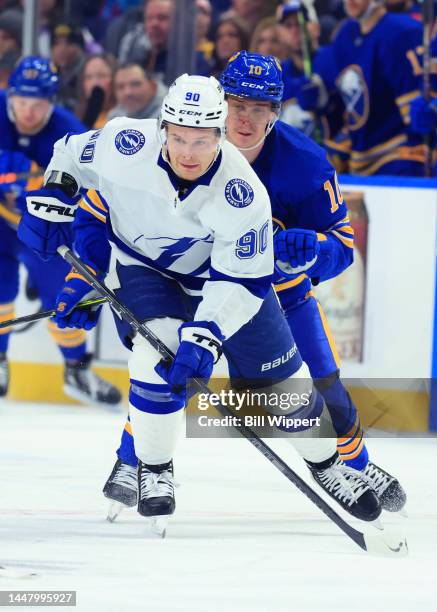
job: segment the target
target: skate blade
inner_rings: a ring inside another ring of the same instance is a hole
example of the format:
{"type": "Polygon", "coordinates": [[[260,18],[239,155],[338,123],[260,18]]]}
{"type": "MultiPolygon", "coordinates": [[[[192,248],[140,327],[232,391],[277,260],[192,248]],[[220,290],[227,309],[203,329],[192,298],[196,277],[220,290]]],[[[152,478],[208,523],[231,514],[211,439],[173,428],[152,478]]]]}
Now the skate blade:
{"type": "Polygon", "coordinates": [[[398,511],[398,514],[404,518],[408,518],[408,514],[405,508],[406,507],[402,508],[402,509],[398,511]]]}
{"type": "Polygon", "coordinates": [[[63,392],[69,397],[83,404],[91,406],[102,407],[110,411],[119,412],[123,409],[123,403],[114,404],[110,404],[92,399],[88,395],[69,385],[64,384],[63,388],[63,392]]]}
{"type": "Polygon", "coordinates": [[[161,516],[157,516],[151,517],[151,524],[150,522],[151,533],[156,536],[162,538],[166,538],[166,529],[168,524],[169,516],[171,515],[163,515],[161,516]]]}
{"type": "Polygon", "coordinates": [[[32,571],[26,570],[21,570],[13,568],[6,567],[0,566],[0,578],[5,577],[3,578],[18,579],[32,578],[37,576],[37,573],[32,571]]]}
{"type": "Polygon", "coordinates": [[[113,501],[110,505],[108,511],[106,519],[108,522],[113,523],[121,513],[127,506],[121,503],[122,502],[113,501]]]}
{"type": "Polygon", "coordinates": [[[405,535],[398,531],[393,529],[383,529],[375,533],[367,533],[363,534],[367,552],[377,555],[390,556],[404,557],[408,555],[408,545],[405,535]]]}

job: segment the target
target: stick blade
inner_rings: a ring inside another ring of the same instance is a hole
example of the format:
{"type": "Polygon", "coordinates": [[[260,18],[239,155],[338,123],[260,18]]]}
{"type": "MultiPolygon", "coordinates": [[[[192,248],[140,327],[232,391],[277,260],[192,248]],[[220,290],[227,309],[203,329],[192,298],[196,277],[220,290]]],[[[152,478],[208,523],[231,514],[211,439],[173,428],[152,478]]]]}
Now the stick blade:
{"type": "Polygon", "coordinates": [[[376,555],[404,557],[408,555],[408,545],[405,535],[398,531],[385,529],[374,533],[363,534],[367,552],[376,555]]]}

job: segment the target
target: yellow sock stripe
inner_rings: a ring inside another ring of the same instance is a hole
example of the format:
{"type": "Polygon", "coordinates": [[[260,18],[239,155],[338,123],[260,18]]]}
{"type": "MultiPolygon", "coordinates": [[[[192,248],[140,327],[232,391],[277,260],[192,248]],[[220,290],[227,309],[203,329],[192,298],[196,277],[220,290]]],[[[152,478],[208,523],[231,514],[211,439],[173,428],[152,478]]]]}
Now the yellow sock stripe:
{"type": "Polygon", "coordinates": [[[124,430],[132,436],[132,430],[131,423],[128,421],[126,421],[125,425],[124,430]]]}
{"type": "MultiPolygon", "coordinates": [[[[10,303],[6,304],[0,305],[0,322],[8,321],[9,320],[15,318],[15,314],[14,303],[10,303]]],[[[5,335],[9,333],[13,327],[9,326],[0,329],[0,335],[5,335]]]]}
{"type": "Polygon", "coordinates": [[[347,441],[345,443],[343,438],[338,440],[337,445],[338,450],[343,454],[347,454],[355,451],[358,446],[363,438],[363,432],[361,428],[357,433],[357,435],[353,438],[351,438],[347,441]]]}
{"type": "Polygon", "coordinates": [[[337,368],[340,368],[340,359],[334,339],[331,331],[325,314],[319,302],[316,300],[317,305],[321,319],[322,323],[329,345],[331,349],[334,360],[336,364],[337,368]]]}
{"type": "Polygon", "coordinates": [[[360,442],[358,446],[355,450],[348,453],[345,453],[343,450],[339,449],[339,454],[342,460],[350,460],[356,458],[361,452],[364,446],[364,438],[361,438],[360,442]]]}
{"type": "Polygon", "coordinates": [[[346,432],[342,438],[343,440],[347,440],[356,436],[357,432],[361,427],[361,422],[359,416],[357,412],[354,425],[352,426],[348,432],[346,432]]]}
{"type": "Polygon", "coordinates": [[[68,348],[72,348],[82,345],[86,340],[86,332],[81,329],[77,329],[67,328],[64,330],[57,328],[53,323],[49,322],[48,327],[49,333],[58,346],[68,348]]]}

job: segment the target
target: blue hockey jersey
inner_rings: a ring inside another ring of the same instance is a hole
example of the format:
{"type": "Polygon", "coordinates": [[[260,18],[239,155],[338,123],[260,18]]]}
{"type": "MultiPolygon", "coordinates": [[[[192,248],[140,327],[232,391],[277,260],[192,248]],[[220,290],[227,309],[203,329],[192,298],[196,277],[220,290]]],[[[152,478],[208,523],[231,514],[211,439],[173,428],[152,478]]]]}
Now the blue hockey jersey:
{"type": "MultiPolygon", "coordinates": [[[[326,280],[339,274],[353,262],[353,230],[349,222],[347,208],[340,191],[335,170],[327,159],[325,151],[297,129],[278,121],[268,136],[260,153],[252,165],[256,173],[266,188],[270,198],[275,230],[294,228],[311,229],[317,231],[321,247],[316,277],[321,280],[326,280]]],[[[276,288],[284,308],[306,295],[311,288],[311,282],[308,276],[303,273],[292,279],[276,278],[276,288]]]]}

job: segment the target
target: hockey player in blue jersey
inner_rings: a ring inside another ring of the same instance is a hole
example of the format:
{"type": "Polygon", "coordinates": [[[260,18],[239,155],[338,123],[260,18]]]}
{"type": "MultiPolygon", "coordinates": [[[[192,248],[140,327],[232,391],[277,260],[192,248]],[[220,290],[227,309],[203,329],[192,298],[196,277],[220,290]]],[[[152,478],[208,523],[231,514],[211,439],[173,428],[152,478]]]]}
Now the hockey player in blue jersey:
{"type": "Polygon", "coordinates": [[[243,52],[230,60],[221,78],[229,104],[229,115],[227,125],[227,138],[243,153],[267,189],[270,197],[275,234],[275,249],[276,267],[275,288],[295,340],[317,386],[326,402],[339,438],[337,448],[342,459],[350,466],[364,471],[374,485],[386,510],[398,510],[405,504],[405,495],[398,481],[369,460],[358,413],[339,376],[340,360],[323,310],[311,290],[311,280],[322,281],[336,276],[351,264],[353,259],[353,230],[349,222],[347,208],[340,191],[335,170],[327,160],[325,151],[297,130],[277,120],[282,94],[281,68],[274,58],[243,52]]]}
{"type": "MultiPolygon", "coordinates": [[[[292,442],[306,460],[317,482],[343,508],[362,519],[371,520],[381,512],[380,501],[362,473],[346,466],[338,457],[332,424],[322,398],[312,384],[307,367],[300,356],[271,286],[274,260],[270,202],[268,194],[251,167],[234,146],[224,140],[227,105],[222,88],[215,78],[181,75],[170,88],[163,103],[160,120],[114,119],[100,131],[65,138],[57,143],[45,178],[51,185],[36,198],[27,198],[28,213],[23,216],[19,231],[20,237],[39,252],[52,253],[63,238],[62,227],[67,220],[54,208],[41,209],[41,203],[68,202],[71,185],[96,189],[99,195],[99,206],[86,200],[79,206],[75,223],[75,247],[85,263],[99,276],[107,272],[106,283],[125,304],[176,352],[172,364],[160,362],[160,355],[140,336],[135,335],[129,325],[115,316],[120,338],[132,352],[129,361],[130,380],[129,408],[138,464],[121,472],[117,461],[113,483],[120,484],[128,477],[138,484],[138,513],[150,517],[168,516],[174,512],[173,458],[186,404],[186,382],[195,376],[208,380],[222,351],[226,355],[231,379],[259,389],[268,385],[272,394],[286,389],[305,390],[307,401],[293,406],[291,402],[280,410],[282,414],[322,415],[320,430],[311,419],[300,430],[279,432],[292,442]]],[[[89,284],[77,274],[72,275],[58,298],[56,320],[62,325],[83,327],[96,321],[97,313],[91,310],[78,313],[71,309],[92,290],[89,284]]],[[[78,203],[70,199],[72,215],[78,203]]]]}
{"type": "MultiPolygon", "coordinates": [[[[18,240],[16,231],[21,212],[20,205],[27,190],[35,189],[42,184],[42,175],[51,158],[54,143],[66,133],[80,133],[86,129],[71,113],[53,104],[58,87],[58,77],[55,69],[47,59],[31,56],[22,60],[11,74],[8,91],[0,91],[0,172],[9,182],[0,184],[0,320],[6,320],[14,317],[14,302],[18,292],[18,274],[20,262],[25,266],[32,284],[37,290],[44,309],[52,309],[69,267],[59,256],[49,263],[43,261],[18,240]],[[22,175],[15,181],[14,174],[22,175]],[[7,178],[12,172],[12,180],[7,178]]],[[[90,370],[91,355],[86,352],[86,335],[84,330],[62,330],[51,320],[48,325],[49,333],[58,345],[65,362],[64,379],[64,391],[72,397],[84,402],[90,401],[105,404],[118,404],[121,398],[119,391],[90,370]]],[[[0,396],[7,393],[9,381],[7,354],[11,328],[2,328],[0,332],[0,396]]]]}
{"type": "Polygon", "coordinates": [[[422,43],[422,26],[406,15],[387,13],[382,3],[369,0],[345,0],[345,9],[349,17],[340,27],[332,44],[333,60],[330,65],[318,67],[317,79],[311,85],[320,95],[310,96],[310,84],[306,84],[307,110],[322,110],[327,91],[340,93],[346,108],[346,124],[335,138],[325,141],[333,158],[343,161],[342,170],[365,176],[379,174],[422,176],[425,150],[420,137],[410,129],[410,101],[419,94],[420,82],[413,61],[415,51],[422,43]]]}

